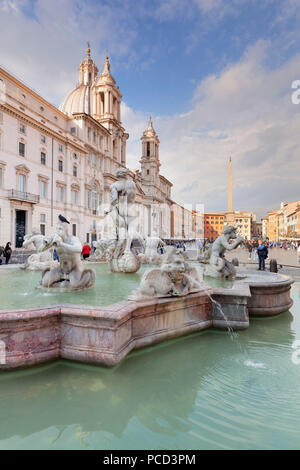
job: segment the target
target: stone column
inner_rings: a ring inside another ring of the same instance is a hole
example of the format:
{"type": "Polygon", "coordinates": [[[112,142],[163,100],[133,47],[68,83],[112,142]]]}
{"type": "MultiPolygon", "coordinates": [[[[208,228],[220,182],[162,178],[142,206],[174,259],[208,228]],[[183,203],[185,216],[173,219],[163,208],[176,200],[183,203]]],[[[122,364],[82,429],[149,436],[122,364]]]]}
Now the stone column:
{"type": "Polygon", "coordinates": [[[109,112],[109,92],[106,91],[104,94],[104,112],[105,114],[109,112]]]}
{"type": "Polygon", "coordinates": [[[110,114],[113,114],[113,96],[111,90],[110,93],[110,114]]]}

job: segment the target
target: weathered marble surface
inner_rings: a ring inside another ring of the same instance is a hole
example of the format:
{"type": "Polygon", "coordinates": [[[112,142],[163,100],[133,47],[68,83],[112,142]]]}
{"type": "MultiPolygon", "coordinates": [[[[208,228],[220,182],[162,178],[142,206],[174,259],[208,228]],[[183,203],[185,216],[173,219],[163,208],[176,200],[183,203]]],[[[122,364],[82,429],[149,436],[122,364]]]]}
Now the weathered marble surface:
{"type": "Polygon", "coordinates": [[[96,277],[94,269],[85,269],[81,260],[82,245],[80,241],[77,237],[68,235],[68,227],[69,223],[63,216],[59,216],[56,228],[56,232],[52,235],[48,237],[44,237],[40,250],[42,252],[51,248],[55,248],[59,257],[59,265],[53,268],[48,268],[43,271],[39,288],[50,289],[63,292],[93,287],[96,277]]]}
{"type": "Polygon", "coordinates": [[[249,280],[239,281],[237,287],[247,284],[249,286],[251,294],[248,303],[249,317],[264,317],[277,315],[287,311],[292,307],[293,303],[292,299],[290,297],[291,284],[294,282],[289,276],[281,274],[265,272],[262,277],[258,276],[256,280],[249,280]]]}
{"type": "Polygon", "coordinates": [[[122,168],[116,172],[117,181],[111,185],[111,199],[109,209],[105,211],[106,216],[110,215],[113,221],[115,234],[105,253],[105,256],[112,272],[136,273],[140,267],[141,263],[138,257],[131,249],[131,244],[134,239],[141,239],[141,237],[137,232],[136,226],[138,221],[138,213],[134,204],[136,193],[136,187],[135,182],[128,177],[129,170],[122,168]]]}
{"type": "Polygon", "coordinates": [[[196,268],[192,267],[187,260],[187,256],[183,251],[172,246],[167,246],[165,254],[161,255],[160,267],[147,270],[142,277],[139,288],[133,291],[128,298],[131,300],[138,300],[146,298],[173,296],[184,296],[192,292],[197,292],[208,287],[200,283],[200,282],[196,268]]]}
{"type": "Polygon", "coordinates": [[[52,269],[57,266],[58,266],[58,262],[53,260],[53,250],[49,249],[40,253],[39,251],[43,245],[45,237],[41,234],[39,230],[35,228],[33,228],[31,233],[25,235],[23,245],[24,248],[28,248],[32,243],[37,251],[38,252],[29,256],[24,264],[24,269],[35,271],[42,271],[48,268],[52,269]]]}
{"type": "Polygon", "coordinates": [[[230,225],[224,227],[222,234],[215,240],[209,249],[209,262],[206,266],[204,274],[206,276],[216,278],[235,278],[236,274],[236,270],[232,263],[225,258],[225,254],[226,250],[230,251],[238,247],[244,240],[236,235],[236,228],[230,225]],[[230,240],[235,240],[233,241],[230,244],[230,240]]]}
{"type": "Polygon", "coordinates": [[[206,293],[197,293],[185,297],[160,299],[137,302],[123,301],[107,307],[100,307],[69,305],[13,311],[0,311],[0,341],[4,341],[6,345],[6,364],[0,364],[0,369],[8,369],[32,365],[62,357],[68,359],[110,366],[116,365],[133,349],[151,344],[195,331],[199,331],[212,325],[211,310],[211,301],[206,293]]]}
{"type": "Polygon", "coordinates": [[[142,264],[152,264],[159,265],[161,261],[161,256],[162,256],[158,251],[159,247],[164,247],[165,243],[158,237],[147,237],[145,240],[145,251],[144,253],[140,253],[138,256],[142,264]]]}
{"type": "Polygon", "coordinates": [[[182,335],[212,327],[235,330],[249,328],[249,316],[269,316],[285,312],[291,307],[290,288],[293,280],[287,276],[275,274],[251,282],[237,281],[232,289],[212,288],[184,296],[155,298],[136,301],[124,301],[105,307],[70,305],[62,305],[11,311],[0,310],[0,344],[5,344],[5,364],[0,360],[0,370],[24,367],[56,359],[60,357],[72,360],[109,366],[117,365],[131,350],[182,335]]]}

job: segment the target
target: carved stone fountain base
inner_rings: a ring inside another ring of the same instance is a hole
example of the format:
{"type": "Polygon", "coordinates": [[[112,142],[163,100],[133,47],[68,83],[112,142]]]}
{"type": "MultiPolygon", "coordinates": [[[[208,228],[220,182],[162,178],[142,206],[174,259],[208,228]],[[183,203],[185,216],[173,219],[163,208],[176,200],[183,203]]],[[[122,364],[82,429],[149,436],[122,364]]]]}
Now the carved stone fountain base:
{"type": "Polygon", "coordinates": [[[214,288],[180,297],[157,298],[140,301],[123,301],[107,306],[60,305],[20,310],[0,310],[0,344],[5,344],[5,363],[0,360],[0,370],[26,367],[60,358],[106,366],[113,366],[119,363],[131,350],[212,327],[224,329],[242,330],[249,328],[249,315],[270,316],[285,312],[291,307],[290,290],[293,280],[287,276],[275,275],[265,277],[255,282],[238,281],[232,289],[214,288]]]}

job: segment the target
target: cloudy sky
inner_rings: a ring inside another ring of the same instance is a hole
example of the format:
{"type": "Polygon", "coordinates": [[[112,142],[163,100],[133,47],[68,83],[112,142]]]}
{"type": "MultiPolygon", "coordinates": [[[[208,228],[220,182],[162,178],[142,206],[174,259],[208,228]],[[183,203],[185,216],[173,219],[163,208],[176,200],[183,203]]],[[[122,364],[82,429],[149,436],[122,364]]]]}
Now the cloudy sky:
{"type": "Polygon", "coordinates": [[[94,59],[101,70],[106,52],[110,54],[112,72],[123,95],[122,121],[130,136],[127,149],[127,161],[130,168],[137,168],[141,150],[140,137],[146,126],[149,114],[153,115],[154,127],[160,137],[161,173],[173,182],[173,197],[180,203],[203,203],[206,210],[225,210],[227,203],[227,167],[230,155],[233,161],[234,191],[234,209],[239,210],[255,210],[261,217],[266,210],[278,207],[281,201],[300,200],[300,166],[299,162],[300,106],[292,103],[292,81],[300,79],[300,0],[0,0],[0,65],[12,72],[54,104],[58,106],[66,94],[75,87],[77,80],[77,68],[85,53],[86,42],[90,41],[94,59]]]}

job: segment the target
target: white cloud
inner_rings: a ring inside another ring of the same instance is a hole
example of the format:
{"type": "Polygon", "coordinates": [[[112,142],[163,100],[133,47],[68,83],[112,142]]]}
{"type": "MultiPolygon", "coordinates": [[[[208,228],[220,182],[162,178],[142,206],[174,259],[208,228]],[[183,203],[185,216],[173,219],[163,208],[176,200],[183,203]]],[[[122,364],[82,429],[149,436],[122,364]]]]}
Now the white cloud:
{"type": "MultiPolygon", "coordinates": [[[[225,68],[218,76],[213,75],[200,82],[196,88],[190,111],[182,115],[154,117],[154,126],[158,133],[161,143],[162,173],[174,183],[173,198],[184,203],[204,203],[208,210],[226,210],[227,198],[227,167],[229,156],[233,157],[234,179],[235,187],[234,200],[236,209],[260,210],[277,206],[281,200],[293,200],[300,199],[299,183],[300,121],[300,106],[293,105],[291,101],[291,82],[299,77],[300,54],[294,57],[277,69],[271,70],[264,64],[271,44],[261,41],[248,50],[240,61],[225,68]]],[[[128,155],[140,155],[140,144],[137,139],[146,126],[146,117],[128,110],[123,119],[127,129],[135,137],[128,142],[128,155]],[[140,124],[141,117],[144,121],[142,130],[140,124]]]]}
{"type": "Polygon", "coordinates": [[[26,1],[16,2],[12,0],[2,0],[1,5],[0,25],[1,37],[1,65],[17,75],[51,101],[58,105],[63,96],[74,87],[78,79],[75,64],[79,64],[84,57],[87,39],[91,42],[93,56],[100,67],[104,60],[106,50],[113,56],[113,60],[117,61],[128,54],[136,34],[134,28],[130,28],[131,21],[129,12],[121,6],[108,5],[92,2],[82,2],[78,0],[57,0],[49,1],[37,0],[34,4],[34,9],[31,16],[24,12],[29,5],[26,1]]]}
{"type": "MultiPolygon", "coordinates": [[[[281,52],[278,42],[259,41],[245,53],[239,62],[227,65],[218,75],[211,75],[196,85],[194,95],[186,112],[170,116],[154,116],[154,127],[158,133],[161,143],[162,173],[174,183],[173,196],[179,203],[204,202],[208,209],[225,209],[227,198],[227,163],[230,154],[233,158],[235,187],[235,206],[238,210],[276,206],[282,200],[299,199],[299,151],[300,107],[291,103],[291,82],[300,78],[299,68],[300,54],[274,69],[270,69],[266,64],[276,45],[281,52]]],[[[223,0],[169,0],[152,2],[153,8],[149,8],[149,2],[141,0],[137,2],[134,14],[128,1],[106,3],[71,0],[35,0],[33,16],[26,13],[32,3],[27,0],[0,0],[1,64],[32,86],[43,96],[56,104],[73,88],[77,80],[76,65],[82,60],[87,40],[91,41],[93,56],[100,67],[107,49],[116,62],[126,57],[128,64],[142,62],[141,68],[147,68],[153,59],[151,53],[155,44],[145,45],[143,63],[134,46],[138,38],[137,20],[148,16],[165,21],[171,21],[180,15],[185,18],[198,17],[206,24],[214,24],[226,15],[238,15],[238,7],[246,0],[234,0],[230,2],[223,0]]],[[[143,111],[138,112],[130,108],[126,100],[122,106],[123,123],[130,134],[128,145],[128,167],[137,168],[141,153],[140,138],[147,124],[149,115],[143,111]]],[[[287,6],[280,10],[273,26],[286,23],[297,14],[298,0],[261,0],[266,3],[287,6]]],[[[280,48],[287,47],[294,35],[295,30],[286,32],[280,48]]],[[[199,37],[199,27],[190,31],[190,50],[199,37]]]]}

